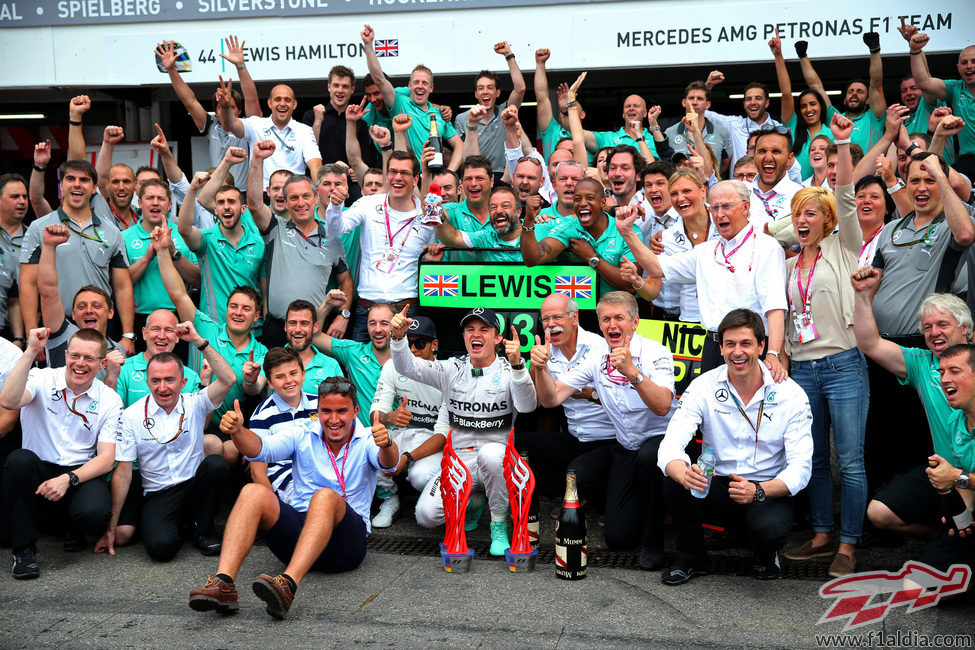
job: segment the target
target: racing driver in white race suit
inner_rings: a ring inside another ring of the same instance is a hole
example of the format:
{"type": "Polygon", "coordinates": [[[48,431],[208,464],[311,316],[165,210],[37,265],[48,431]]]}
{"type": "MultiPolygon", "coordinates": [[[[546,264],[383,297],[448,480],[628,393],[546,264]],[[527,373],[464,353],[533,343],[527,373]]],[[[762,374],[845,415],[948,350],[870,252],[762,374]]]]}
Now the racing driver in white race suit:
{"type": "MultiPolygon", "coordinates": [[[[391,348],[394,367],[402,375],[437,388],[442,392],[452,430],[452,446],[471,472],[473,484],[472,501],[480,498],[480,490],[484,490],[491,515],[491,555],[502,556],[509,545],[507,518],[508,495],[502,466],[507,438],[517,414],[533,412],[537,404],[536,392],[521,355],[519,338],[513,329],[513,340],[502,339],[500,321],[493,310],[478,307],[469,312],[460,320],[467,355],[446,360],[430,361],[417,358],[411,353],[405,336],[412,320],[406,316],[406,310],[395,315],[391,322],[392,337],[391,348]],[[507,358],[497,356],[496,347],[503,341],[507,358]]],[[[436,527],[445,522],[438,475],[430,481],[419,498],[416,509],[416,519],[421,526],[436,527]]]]}

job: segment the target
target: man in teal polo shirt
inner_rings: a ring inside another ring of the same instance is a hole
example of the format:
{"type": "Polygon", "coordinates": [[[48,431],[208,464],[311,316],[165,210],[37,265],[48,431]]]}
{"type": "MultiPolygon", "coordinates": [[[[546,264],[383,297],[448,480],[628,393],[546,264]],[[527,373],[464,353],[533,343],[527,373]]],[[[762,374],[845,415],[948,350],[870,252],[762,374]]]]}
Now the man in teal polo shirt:
{"type": "MultiPolygon", "coordinates": [[[[358,418],[363,425],[370,426],[369,413],[379,379],[383,364],[391,358],[390,345],[390,322],[394,313],[392,306],[387,303],[375,302],[369,308],[367,314],[367,329],[369,341],[364,343],[352,340],[336,339],[325,333],[317,333],[312,340],[314,347],[337,360],[345,369],[344,375],[350,379],[356,388],[359,411],[358,418]]],[[[334,290],[329,292],[327,299],[319,309],[323,310],[329,306],[335,307],[344,303],[345,297],[342,291],[334,290]]]]}
{"type": "Polygon", "coordinates": [[[475,252],[477,261],[519,263],[523,262],[520,247],[520,241],[522,226],[518,216],[521,211],[521,203],[515,191],[508,187],[498,187],[491,192],[488,204],[491,228],[468,232],[456,229],[448,220],[436,227],[438,239],[446,245],[455,248],[502,248],[508,250],[480,251],[475,252]]]}
{"type": "MultiPolygon", "coordinates": [[[[151,244],[151,233],[155,227],[165,225],[174,226],[166,220],[172,204],[170,187],[159,179],[148,179],[140,186],[139,201],[142,217],[138,223],[122,232],[130,265],[135,301],[137,326],[144,324],[148,315],[156,310],[172,310],[174,307],[160,278],[154,249],[151,244]]],[[[189,284],[199,285],[200,274],[196,256],[186,245],[178,233],[173,233],[172,238],[174,245],[171,255],[182,278],[189,284]]]]}
{"type": "MultiPolygon", "coordinates": [[[[287,346],[299,352],[304,370],[303,393],[317,394],[319,385],[327,377],[342,376],[342,369],[334,359],[319,352],[312,344],[313,337],[318,333],[320,322],[316,307],[307,300],[299,299],[291,302],[287,308],[284,325],[284,330],[288,341],[287,346]]],[[[343,292],[335,291],[336,295],[343,292]]]]}
{"type": "Polygon", "coordinates": [[[392,117],[405,113],[413,119],[412,124],[407,133],[410,147],[415,154],[422,153],[424,143],[429,139],[431,116],[435,118],[439,135],[443,143],[447,144],[455,152],[448,165],[452,169],[458,169],[463,161],[463,142],[451,123],[443,118],[440,111],[428,101],[434,87],[432,70],[420,64],[412,71],[408,85],[409,96],[399,95],[385,76],[375,51],[373,30],[369,25],[365,25],[361,33],[371,79],[380,83],[384,101],[392,117]]]}
{"type": "MultiPolygon", "coordinates": [[[[632,291],[631,285],[622,279],[619,267],[622,257],[633,260],[633,255],[617,229],[614,219],[602,209],[603,189],[600,182],[587,177],[575,185],[573,204],[575,219],[566,218],[559,221],[541,241],[537,241],[534,230],[534,216],[527,212],[522,231],[521,246],[525,264],[531,266],[552,261],[562,252],[568,250],[579,260],[595,269],[600,277],[599,295],[615,289],[632,291]]],[[[634,225],[634,231],[640,236],[640,230],[634,225]]]]}
{"type": "Polygon", "coordinates": [[[659,110],[649,113],[646,101],[637,95],[630,95],[625,99],[622,111],[623,122],[624,126],[616,131],[584,131],[585,145],[588,152],[595,152],[604,147],[613,147],[623,144],[631,145],[639,150],[639,142],[645,142],[654,158],[658,160],[663,153],[672,154],[670,147],[666,142],[666,138],[661,130],[657,121],[659,110]],[[667,151],[658,155],[658,147],[667,151]],[[646,128],[642,126],[644,119],[648,120],[646,128]]]}
{"type": "MultiPolygon", "coordinates": [[[[459,231],[470,233],[491,230],[491,221],[488,200],[493,184],[492,165],[490,160],[482,156],[471,156],[466,159],[460,172],[461,184],[466,197],[462,202],[442,204],[444,211],[450,224],[459,231]]],[[[477,256],[469,253],[448,252],[445,260],[450,261],[477,261],[477,256]]]]}
{"type": "MultiPolygon", "coordinates": [[[[265,244],[249,214],[245,218],[250,222],[246,228],[242,220],[244,205],[241,192],[232,185],[221,186],[216,192],[214,202],[215,214],[218,220],[217,225],[201,230],[194,225],[194,207],[197,195],[209,178],[207,172],[198,172],[193,179],[179,213],[178,230],[185,243],[198,257],[201,280],[201,309],[209,318],[218,323],[224,323],[226,316],[225,307],[232,291],[239,286],[248,286],[260,292],[260,278],[264,258],[265,244]]],[[[245,150],[238,149],[240,161],[247,159],[245,150]]]]}
{"type": "MultiPolygon", "coordinates": [[[[109,381],[105,381],[110,388],[114,388],[121,398],[126,408],[150,393],[146,380],[148,361],[153,355],[163,352],[172,352],[178,339],[176,327],[179,321],[172,312],[164,309],[158,309],[149,314],[142,330],[142,335],[147,345],[145,352],[127,358],[113,387],[109,381]]],[[[191,368],[184,366],[184,376],[187,380],[181,392],[188,393],[199,391],[202,383],[199,374],[191,368]]]]}

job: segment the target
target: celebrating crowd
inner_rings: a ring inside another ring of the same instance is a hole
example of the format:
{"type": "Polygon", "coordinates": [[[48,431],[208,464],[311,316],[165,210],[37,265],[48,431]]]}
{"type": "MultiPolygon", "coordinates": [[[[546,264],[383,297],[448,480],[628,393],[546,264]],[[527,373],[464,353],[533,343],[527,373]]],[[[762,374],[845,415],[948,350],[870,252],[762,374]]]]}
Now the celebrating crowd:
{"type": "Polygon", "coordinates": [[[51,142],[37,143],[30,176],[0,175],[0,543],[12,547],[14,579],[39,577],[36,541],[42,532],[63,535],[65,552],[107,552],[140,539],[151,559],[172,561],[186,539],[219,564],[189,599],[194,611],[236,611],[238,570],[259,535],[286,568],[258,576],[252,588],[275,618],[284,618],[306,573],[352,571],[363,561],[370,529],[390,527],[401,513],[400,489],[419,491],[414,518],[424,528],[444,525],[439,469],[447,436],[474,480],[465,526],[475,529],[487,505],[492,555],[502,556],[510,543],[508,491],[502,469],[509,430],[537,476],[536,496],[559,496],[567,468],[575,469],[580,497],[603,518],[609,548],[639,550],[639,565],[674,586],[709,572],[701,522],[722,522],[752,549],[755,578],[778,578],[781,555],[795,562],[829,556],[831,577],[851,575],[864,534],[910,534],[929,540],[917,558],[938,569],[975,560],[974,528],[940,506],[954,490],[971,510],[970,473],[975,471],[975,348],[972,344],[975,259],[975,45],[958,54],[957,79],[933,78],[924,56],[928,35],[905,23],[899,28],[911,57],[896,104],[887,105],[879,35],[866,32],[869,80],[850,80],[835,108],[808,56],[817,43],[793,42],[806,88],[795,96],[780,37],[769,42],[781,103],[775,116],[763,82],[745,84],[742,116],[710,111],[710,94],[726,78],[719,70],[686,86],[679,120],[635,94],[625,98],[618,130],[589,130],[581,101],[586,74],[549,92],[546,48],[535,52],[536,140],[521,125],[527,82],[507,42],[495,44],[512,84],[504,102],[500,76],[486,69],[474,77],[474,106],[460,115],[433,101],[434,72],[417,64],[406,87],[395,87],[383,71],[369,24],[361,32],[369,74],[336,65],[327,76],[328,103],[303,111],[289,85],[274,85],[263,108],[237,36],[227,37],[225,58],[238,80],[220,78],[209,112],[179,75],[174,43],[161,42],[154,53],[209,149],[211,168],[183,173],[159,124],[151,144],[160,168],[111,164],[124,128],[108,124],[94,166],[87,160],[83,126],[92,102],[84,94],[70,99],[67,160],[58,168],[60,206],[47,203],[51,142]],[[554,292],[540,305],[540,329],[527,341],[485,305],[435,322],[418,307],[419,263],[445,261],[588,264],[598,276],[597,332],[585,330],[573,298],[554,292]],[[699,374],[677,399],[673,353],[637,331],[640,317],[700,324],[706,332],[699,374]],[[460,327],[466,355],[438,360],[438,329],[460,327]],[[807,503],[812,538],[786,549],[800,502],[807,503]],[[665,567],[664,520],[675,522],[677,558],[665,567]],[[222,501],[234,504],[221,536],[213,523],[222,501]],[[832,452],[841,490],[834,518],[832,452]],[[565,418],[518,417],[558,408],[565,418]]]}

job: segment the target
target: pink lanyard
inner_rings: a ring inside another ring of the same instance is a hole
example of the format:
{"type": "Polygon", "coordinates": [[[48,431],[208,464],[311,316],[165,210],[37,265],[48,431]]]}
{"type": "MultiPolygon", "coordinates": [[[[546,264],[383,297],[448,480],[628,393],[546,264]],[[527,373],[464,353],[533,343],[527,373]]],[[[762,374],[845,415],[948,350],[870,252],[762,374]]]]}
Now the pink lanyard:
{"type": "Polygon", "coordinates": [[[861,247],[860,256],[861,257],[866,249],[882,230],[883,230],[884,226],[882,225],[869,239],[865,240],[861,247]]]}
{"type": "MultiPolygon", "coordinates": [[[[724,241],[720,242],[714,249],[715,259],[719,265],[729,269],[731,273],[735,273],[735,268],[730,262],[731,258],[739,251],[750,238],[754,237],[754,226],[751,226],[749,231],[738,245],[729,253],[725,254],[725,245],[724,241]],[[718,258],[718,247],[720,247],[720,252],[724,259],[723,262],[718,258]]],[[[750,262],[748,270],[751,271],[751,264],[750,262]]],[[[752,256],[754,260],[754,245],[752,256]]]]}
{"type": "Polygon", "coordinates": [[[324,441],[328,455],[336,475],[341,491],[343,499],[346,499],[346,495],[344,471],[345,466],[351,444],[351,437],[346,445],[342,461],[342,469],[340,473],[335,456],[331,451],[326,442],[324,441]]]}
{"type": "MultiPolygon", "coordinates": [[[[392,232],[388,210],[388,193],[383,205],[383,208],[389,248],[394,250],[394,238],[399,235],[399,233],[408,228],[416,220],[416,215],[415,215],[394,233],[392,232]]],[[[400,244],[400,249],[401,251],[411,233],[409,229],[400,244]]]]}
{"type": "MultiPolygon", "coordinates": [[[[811,283],[816,265],[819,260],[822,256],[822,251],[820,250],[809,270],[807,277],[807,283],[805,293],[803,290],[800,273],[801,271],[799,261],[795,264],[793,272],[800,298],[803,307],[802,314],[808,313],[811,300],[811,283]]],[[[794,312],[796,311],[795,304],[790,291],[789,299],[794,312]]]]}
{"type": "Polygon", "coordinates": [[[768,201],[776,195],[775,189],[770,190],[767,195],[764,196],[758,188],[753,187],[753,192],[761,201],[768,216],[774,220],[777,218],[777,212],[773,212],[770,208],[768,201]]]}

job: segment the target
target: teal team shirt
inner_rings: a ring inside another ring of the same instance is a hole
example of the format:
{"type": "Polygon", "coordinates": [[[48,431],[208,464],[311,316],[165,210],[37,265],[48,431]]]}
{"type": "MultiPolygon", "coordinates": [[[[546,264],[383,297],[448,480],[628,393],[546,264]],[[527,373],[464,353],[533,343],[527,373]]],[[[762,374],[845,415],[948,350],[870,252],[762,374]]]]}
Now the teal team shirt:
{"type": "MultiPolygon", "coordinates": [[[[951,462],[955,452],[954,442],[956,425],[953,420],[956,413],[961,413],[950,407],[941,385],[940,376],[938,372],[939,360],[929,349],[901,348],[906,365],[906,378],[897,380],[903,385],[910,385],[918,392],[925,410],[930,428],[935,453],[951,462]]],[[[962,412],[962,425],[971,445],[970,434],[967,430],[962,412]]]]}
{"type": "Polygon", "coordinates": [[[962,118],[966,125],[958,135],[959,147],[958,156],[975,154],[975,99],[963,81],[957,80],[944,80],[946,90],[947,104],[952,110],[953,114],[962,118]]]}
{"type": "MultiPolygon", "coordinates": [[[[463,202],[455,203],[444,203],[442,207],[450,223],[455,229],[468,233],[480,232],[486,230],[493,230],[489,219],[483,224],[479,221],[470,208],[466,198],[463,202]]],[[[471,252],[449,251],[445,254],[444,261],[459,262],[472,262],[478,260],[477,254],[471,252]]]]}
{"type": "MultiPolygon", "coordinates": [[[[116,386],[116,391],[121,398],[125,407],[131,406],[135,402],[149,394],[147,379],[147,369],[148,361],[142,353],[126,359],[120,371],[116,386]]],[[[201,379],[193,369],[184,365],[183,371],[186,382],[180,392],[184,393],[191,393],[200,390],[201,379]]]]}
{"type": "MultiPolygon", "coordinates": [[[[253,351],[255,362],[262,365],[268,349],[251,334],[249,344],[242,350],[238,350],[230,339],[225,324],[219,324],[202,311],[197,310],[193,323],[198,333],[212,345],[213,345],[234,371],[236,377],[236,381],[221,405],[215,411],[216,417],[220,418],[225,412],[234,408],[234,400],[244,401],[248,395],[244,394],[242,365],[249,359],[250,352],[253,351]]],[[[190,362],[197,374],[202,364],[202,355],[194,346],[190,346],[190,362]]]]}
{"type": "Polygon", "coordinates": [[[303,384],[303,392],[317,396],[319,386],[324,379],[331,377],[339,377],[343,376],[342,370],[338,362],[334,359],[315,350],[315,355],[310,363],[304,366],[305,377],[303,384]]]}
{"type": "Polygon", "coordinates": [[[417,105],[409,96],[408,90],[402,95],[398,88],[393,105],[388,109],[392,118],[399,114],[407,114],[413,119],[412,124],[407,132],[410,148],[418,158],[422,152],[424,144],[429,140],[430,117],[432,113],[436,118],[439,136],[444,141],[458,135],[452,124],[444,120],[439,110],[429,103],[426,110],[417,105]]]}
{"type": "Polygon", "coordinates": [[[512,241],[502,240],[493,227],[475,232],[466,233],[473,247],[484,248],[504,248],[509,250],[501,251],[478,251],[476,254],[478,261],[493,262],[519,263],[523,261],[520,246],[520,236],[512,241]]]}
{"type": "Polygon", "coordinates": [[[854,126],[850,136],[851,142],[860,146],[865,154],[880,138],[883,134],[885,127],[886,112],[879,118],[869,107],[864,113],[856,117],[853,117],[847,114],[842,114],[852,121],[854,126]]]}
{"type": "Polygon", "coordinates": [[[349,340],[332,338],[332,355],[346,370],[345,374],[355,385],[357,393],[357,404],[359,408],[358,418],[362,424],[370,427],[369,414],[381,371],[382,365],[376,358],[371,343],[365,343],[349,340]]]}
{"type": "MultiPolygon", "coordinates": [[[[626,132],[625,128],[621,127],[618,131],[613,131],[593,132],[596,143],[596,150],[606,147],[614,147],[618,145],[630,145],[637,148],[639,143],[626,132]]],[[[655,159],[659,159],[652,133],[644,127],[643,137],[647,145],[655,159]]]]}
{"type": "MultiPolygon", "coordinates": [[[[175,308],[164,286],[158,267],[158,260],[153,258],[148,264],[141,278],[133,284],[133,289],[136,312],[142,314],[149,314],[158,309],[174,310],[175,308]]],[[[130,264],[134,264],[145,256],[151,249],[151,233],[146,231],[141,222],[121,232],[130,264]]],[[[188,247],[178,232],[175,222],[169,220],[173,242],[177,250],[191,262],[197,264],[198,258],[188,247]]]]}
{"type": "MultiPolygon", "coordinates": [[[[585,230],[577,219],[562,218],[546,237],[558,240],[568,248],[570,239],[583,239],[589,242],[600,257],[618,268],[622,257],[626,256],[629,261],[633,261],[633,254],[617,229],[615,219],[611,216],[605,213],[607,220],[607,227],[597,240],[585,230]]],[[[599,295],[616,290],[600,276],[599,295]]],[[[638,236],[642,237],[640,230],[634,225],[633,230],[638,236]]],[[[580,262],[586,263],[587,259],[580,262]]]]}
{"type": "MultiPolygon", "coordinates": [[[[819,132],[811,135],[804,144],[801,150],[796,156],[796,160],[800,163],[803,179],[809,178],[814,173],[809,160],[809,148],[812,140],[819,135],[825,135],[832,143],[833,137],[829,125],[836,110],[830,105],[826,111],[826,117],[822,122],[822,126],[819,132]]],[[[798,112],[794,112],[792,118],[784,124],[789,128],[792,133],[793,141],[795,141],[798,128],[806,128],[798,126],[798,112]]]]}
{"type": "Polygon", "coordinates": [[[220,229],[219,224],[203,230],[200,246],[196,252],[201,272],[201,292],[200,307],[207,316],[216,322],[222,323],[225,319],[227,302],[232,290],[238,286],[249,286],[260,292],[260,278],[263,273],[265,248],[264,242],[248,212],[240,218],[244,232],[236,247],[228,241],[220,229]]]}

